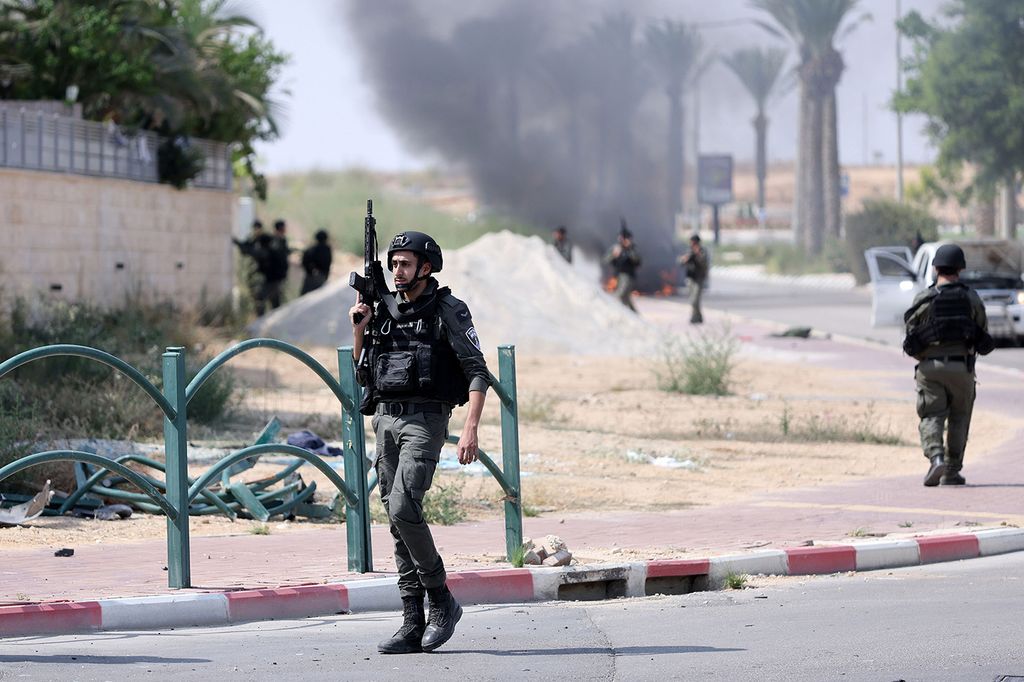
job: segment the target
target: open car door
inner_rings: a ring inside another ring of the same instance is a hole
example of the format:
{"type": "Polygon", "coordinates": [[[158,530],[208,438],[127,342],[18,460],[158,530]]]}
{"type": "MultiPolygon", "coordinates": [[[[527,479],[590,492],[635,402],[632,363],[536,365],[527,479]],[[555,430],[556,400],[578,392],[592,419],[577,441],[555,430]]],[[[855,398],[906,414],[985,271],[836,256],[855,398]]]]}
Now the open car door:
{"type": "Polygon", "coordinates": [[[874,247],[866,250],[865,257],[871,281],[872,295],[871,323],[873,327],[899,325],[903,324],[903,314],[910,306],[915,295],[921,288],[911,262],[913,257],[908,247],[874,247]]]}

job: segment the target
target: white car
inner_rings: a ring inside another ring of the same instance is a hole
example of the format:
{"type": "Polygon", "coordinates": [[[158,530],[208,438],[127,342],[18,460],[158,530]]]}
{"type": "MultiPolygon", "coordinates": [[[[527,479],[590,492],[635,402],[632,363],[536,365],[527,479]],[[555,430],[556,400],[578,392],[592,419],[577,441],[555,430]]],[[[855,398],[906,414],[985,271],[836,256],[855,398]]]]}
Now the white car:
{"type": "Polygon", "coordinates": [[[1024,279],[1022,273],[1024,254],[1021,243],[1008,240],[981,239],[924,243],[914,256],[908,247],[878,247],[867,249],[864,254],[871,280],[872,294],[871,322],[874,327],[903,324],[903,314],[910,306],[917,293],[933,285],[935,278],[932,261],[938,248],[945,244],[954,243],[964,250],[967,266],[961,274],[961,281],[973,288],[984,302],[988,319],[989,333],[996,339],[1001,339],[1016,345],[1024,336],[1024,279]]]}

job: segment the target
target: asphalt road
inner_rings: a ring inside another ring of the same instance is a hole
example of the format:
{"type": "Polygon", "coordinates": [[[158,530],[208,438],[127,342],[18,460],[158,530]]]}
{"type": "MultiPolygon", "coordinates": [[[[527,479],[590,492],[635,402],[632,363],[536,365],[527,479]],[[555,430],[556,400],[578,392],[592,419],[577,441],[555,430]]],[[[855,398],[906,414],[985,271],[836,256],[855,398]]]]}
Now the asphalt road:
{"type": "Polygon", "coordinates": [[[264,680],[342,679],[347,680],[502,680],[527,678],[569,680],[664,680],[668,679],[765,680],[993,680],[998,675],[1024,675],[1024,552],[963,562],[851,575],[806,578],[752,579],[753,587],[743,590],[624,600],[468,607],[453,640],[435,654],[383,656],[376,653],[375,644],[398,628],[400,617],[392,614],[348,616],[159,632],[102,633],[89,636],[34,637],[0,640],[0,680],[264,680]]]}
{"type": "MultiPolygon", "coordinates": [[[[818,331],[879,342],[900,349],[902,342],[902,330],[896,327],[872,328],[870,324],[871,297],[865,289],[839,290],[716,277],[712,274],[712,282],[705,298],[705,307],[751,318],[775,322],[789,326],[809,326],[818,331]]],[[[986,363],[1003,367],[1024,370],[1024,348],[997,348],[993,353],[981,360],[986,363]]]]}

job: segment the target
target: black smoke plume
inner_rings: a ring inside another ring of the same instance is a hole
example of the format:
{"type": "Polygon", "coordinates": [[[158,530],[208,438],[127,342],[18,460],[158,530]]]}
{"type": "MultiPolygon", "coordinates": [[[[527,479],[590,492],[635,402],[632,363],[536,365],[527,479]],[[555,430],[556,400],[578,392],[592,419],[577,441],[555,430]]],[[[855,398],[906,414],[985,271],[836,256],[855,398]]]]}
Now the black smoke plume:
{"type": "Polygon", "coordinates": [[[669,140],[667,113],[666,87],[646,61],[643,40],[647,24],[624,11],[567,16],[558,12],[558,3],[516,0],[461,4],[405,0],[349,0],[347,18],[382,113],[415,150],[435,153],[468,171],[481,201],[543,228],[567,224],[572,240],[589,254],[600,255],[615,241],[621,215],[626,218],[644,258],[639,285],[646,290],[660,289],[664,273],[675,270],[673,222],[679,199],[668,196],[669,140]]]}

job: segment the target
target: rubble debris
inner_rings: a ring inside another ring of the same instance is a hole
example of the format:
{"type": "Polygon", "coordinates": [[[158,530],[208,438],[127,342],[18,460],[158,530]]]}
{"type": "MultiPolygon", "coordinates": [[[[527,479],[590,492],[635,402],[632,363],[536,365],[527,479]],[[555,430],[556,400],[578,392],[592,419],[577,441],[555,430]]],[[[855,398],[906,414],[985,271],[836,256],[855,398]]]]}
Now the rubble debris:
{"type": "Polygon", "coordinates": [[[95,519],[105,521],[126,519],[131,517],[133,512],[129,505],[121,504],[112,504],[97,508],[93,513],[95,519]]]}
{"type": "Polygon", "coordinates": [[[27,502],[4,509],[0,509],[0,527],[16,526],[32,520],[43,514],[53,495],[51,488],[51,482],[47,479],[42,491],[34,496],[27,502]]]}

